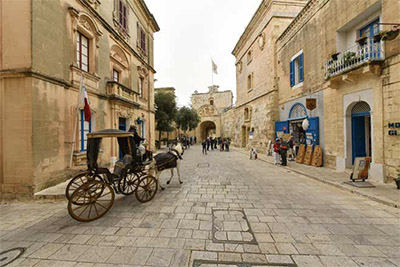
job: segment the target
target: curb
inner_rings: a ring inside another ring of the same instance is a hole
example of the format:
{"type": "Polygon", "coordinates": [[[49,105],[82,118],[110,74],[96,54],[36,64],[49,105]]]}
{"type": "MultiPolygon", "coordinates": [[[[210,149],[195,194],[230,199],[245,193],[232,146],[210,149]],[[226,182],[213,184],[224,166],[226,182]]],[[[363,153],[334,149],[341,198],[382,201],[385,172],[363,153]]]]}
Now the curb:
{"type": "MultiPolygon", "coordinates": [[[[284,168],[312,179],[328,185],[330,185],[340,189],[354,194],[360,196],[364,197],[379,203],[392,207],[400,209],[400,206],[396,203],[386,199],[383,199],[379,197],[370,195],[356,190],[352,190],[352,189],[340,184],[336,183],[316,177],[311,175],[307,173],[302,172],[287,166],[281,166],[284,168]]],[[[258,158],[258,160],[274,165],[273,163],[269,161],[264,159],[258,158]]],[[[246,155],[248,154],[243,151],[237,150],[236,149],[233,151],[246,155]]]]}

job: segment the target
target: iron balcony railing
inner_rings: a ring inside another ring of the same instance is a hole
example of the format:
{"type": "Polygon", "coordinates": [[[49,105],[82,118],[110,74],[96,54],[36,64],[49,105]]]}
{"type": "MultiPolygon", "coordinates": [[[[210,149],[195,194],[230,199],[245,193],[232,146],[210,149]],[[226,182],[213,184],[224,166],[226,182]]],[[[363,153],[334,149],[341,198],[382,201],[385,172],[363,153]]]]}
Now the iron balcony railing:
{"type": "Polygon", "coordinates": [[[361,45],[357,43],[353,46],[343,52],[338,54],[336,59],[331,59],[326,62],[325,73],[326,78],[330,77],[346,72],[359,66],[367,62],[378,61],[384,60],[384,46],[382,40],[376,41],[375,42],[373,37],[372,37],[364,39],[364,44],[361,45]]]}

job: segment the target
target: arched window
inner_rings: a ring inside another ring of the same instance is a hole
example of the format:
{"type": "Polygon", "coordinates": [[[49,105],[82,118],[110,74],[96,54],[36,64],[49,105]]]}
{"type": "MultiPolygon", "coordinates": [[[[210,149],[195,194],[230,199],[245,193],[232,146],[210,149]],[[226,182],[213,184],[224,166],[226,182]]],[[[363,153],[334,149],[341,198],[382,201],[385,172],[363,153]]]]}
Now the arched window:
{"type": "Polygon", "coordinates": [[[369,113],[371,110],[369,104],[363,101],[360,101],[353,107],[351,112],[352,114],[356,114],[369,113]]]}
{"type": "Polygon", "coordinates": [[[289,118],[293,119],[294,118],[303,118],[307,117],[307,112],[303,104],[299,103],[297,103],[293,105],[289,113],[289,118]]]}
{"type": "Polygon", "coordinates": [[[128,59],[125,54],[123,50],[118,46],[117,45],[113,45],[110,50],[110,56],[111,68],[113,80],[126,86],[129,88],[131,87],[129,69],[129,64],[128,59]]]}
{"type": "Polygon", "coordinates": [[[250,120],[250,117],[249,108],[245,108],[244,111],[244,120],[246,121],[250,120]]]}

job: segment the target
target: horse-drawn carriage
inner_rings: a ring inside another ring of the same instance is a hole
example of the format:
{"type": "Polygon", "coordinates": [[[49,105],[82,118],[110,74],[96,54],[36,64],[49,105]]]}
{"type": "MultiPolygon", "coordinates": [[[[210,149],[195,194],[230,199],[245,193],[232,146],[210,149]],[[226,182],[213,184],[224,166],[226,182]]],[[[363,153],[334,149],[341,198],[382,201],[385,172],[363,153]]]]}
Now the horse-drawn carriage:
{"type": "Polygon", "coordinates": [[[66,191],[66,196],[68,200],[68,211],[71,217],[79,221],[86,222],[92,221],[98,219],[108,212],[114,203],[115,193],[119,194],[128,195],[135,193],[137,200],[144,203],[150,201],[157,194],[158,182],[154,176],[148,174],[149,165],[152,161],[152,155],[150,151],[146,151],[145,157],[139,152],[134,141],[133,133],[112,129],[107,129],[88,134],[87,145],[87,161],[88,169],[74,177],[67,186],[66,191]],[[111,138],[117,138],[122,157],[116,164],[112,173],[109,168],[99,167],[97,162],[100,150],[100,145],[103,138],[111,138]]]}

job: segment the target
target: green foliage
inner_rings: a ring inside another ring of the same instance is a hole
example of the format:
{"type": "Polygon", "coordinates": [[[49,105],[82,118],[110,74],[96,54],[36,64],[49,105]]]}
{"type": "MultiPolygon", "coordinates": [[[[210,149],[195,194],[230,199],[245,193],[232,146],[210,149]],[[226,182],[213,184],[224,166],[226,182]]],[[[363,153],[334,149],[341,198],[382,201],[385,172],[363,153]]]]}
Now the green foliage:
{"type": "Polygon", "coordinates": [[[174,128],[172,127],[172,123],[175,119],[177,112],[176,102],[175,97],[172,93],[160,91],[155,93],[155,102],[157,109],[155,114],[156,126],[156,130],[163,132],[171,132],[174,128]]]}
{"type": "Polygon", "coordinates": [[[200,121],[200,118],[196,111],[192,108],[186,107],[184,106],[178,110],[176,118],[176,123],[177,127],[185,132],[188,130],[190,131],[196,128],[200,121]]]}

